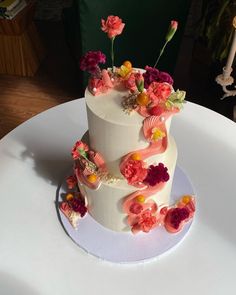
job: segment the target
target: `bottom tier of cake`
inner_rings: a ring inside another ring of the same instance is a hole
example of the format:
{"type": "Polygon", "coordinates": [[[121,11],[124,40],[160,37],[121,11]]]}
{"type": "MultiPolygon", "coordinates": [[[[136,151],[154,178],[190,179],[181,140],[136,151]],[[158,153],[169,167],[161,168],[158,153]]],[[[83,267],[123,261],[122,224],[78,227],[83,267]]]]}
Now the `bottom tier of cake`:
{"type": "MultiPolygon", "coordinates": [[[[124,179],[114,183],[102,182],[99,188],[95,190],[93,190],[84,185],[79,184],[80,189],[85,197],[87,198],[88,206],[88,211],[95,220],[105,227],[115,231],[130,231],[130,227],[127,222],[127,216],[123,209],[123,204],[126,197],[139,189],[126,183],[128,182],[124,179]]],[[[161,162],[168,168],[168,172],[170,177],[168,181],[162,189],[151,197],[156,203],[160,207],[169,205],[170,196],[177,157],[177,148],[173,137],[170,137],[167,149],[164,153],[159,155],[150,157],[147,161],[147,165],[154,164],[161,162]]],[[[142,188],[139,193],[142,194],[142,188]]]]}

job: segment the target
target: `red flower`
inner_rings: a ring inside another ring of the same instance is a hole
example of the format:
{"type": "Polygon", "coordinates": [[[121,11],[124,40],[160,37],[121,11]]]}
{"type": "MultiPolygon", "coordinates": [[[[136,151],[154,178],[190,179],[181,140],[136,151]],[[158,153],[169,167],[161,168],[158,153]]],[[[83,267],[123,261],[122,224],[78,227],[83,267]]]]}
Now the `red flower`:
{"type": "Polygon", "coordinates": [[[129,184],[134,185],[138,183],[143,181],[146,178],[147,174],[147,169],[142,166],[144,165],[143,161],[133,160],[132,159],[128,161],[124,167],[121,172],[127,180],[129,184]]]}
{"type": "Polygon", "coordinates": [[[155,106],[149,109],[149,111],[150,115],[155,116],[160,116],[164,111],[164,107],[162,106],[159,105],[155,106]]]}
{"type": "Polygon", "coordinates": [[[113,38],[121,34],[125,25],[126,24],[122,23],[122,19],[121,19],[117,16],[115,16],[111,15],[107,17],[107,20],[102,19],[101,22],[101,27],[102,31],[106,32],[107,33],[109,38],[113,38]]]}
{"type": "Polygon", "coordinates": [[[154,186],[159,183],[162,182],[167,182],[169,179],[169,175],[167,171],[168,171],[167,167],[165,167],[163,163],[160,163],[156,166],[153,165],[149,166],[147,176],[144,180],[144,182],[149,184],[150,186],[154,186]]]}
{"type": "Polygon", "coordinates": [[[80,69],[84,71],[87,71],[92,74],[96,74],[99,70],[99,66],[98,65],[99,63],[103,63],[103,65],[106,61],[106,56],[100,51],[89,51],[81,58],[80,63],[80,69]]]}
{"type": "Polygon", "coordinates": [[[156,216],[153,216],[150,210],[145,210],[140,216],[138,222],[139,227],[140,225],[140,230],[142,230],[144,232],[148,232],[157,224],[157,220],[156,216]]]}
{"type": "Polygon", "coordinates": [[[158,82],[152,82],[149,86],[147,90],[147,92],[150,98],[154,103],[154,104],[158,104],[166,101],[170,95],[171,93],[172,88],[171,85],[165,82],[162,83],[158,82]]]}
{"type": "Polygon", "coordinates": [[[82,154],[84,155],[89,149],[87,145],[88,144],[86,144],[81,141],[77,141],[72,150],[72,156],[74,160],[78,159],[81,155],[82,154]]]}

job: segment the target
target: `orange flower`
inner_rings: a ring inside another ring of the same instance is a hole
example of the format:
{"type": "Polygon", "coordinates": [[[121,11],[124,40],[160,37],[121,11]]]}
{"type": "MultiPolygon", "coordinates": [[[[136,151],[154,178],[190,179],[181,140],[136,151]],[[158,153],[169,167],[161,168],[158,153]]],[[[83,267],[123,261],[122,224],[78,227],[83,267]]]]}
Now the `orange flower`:
{"type": "Polygon", "coordinates": [[[121,19],[117,16],[115,16],[111,15],[107,17],[107,20],[102,19],[101,22],[101,27],[102,31],[103,31],[109,35],[107,36],[111,39],[121,34],[125,25],[126,24],[122,23],[122,19],[121,19]]]}

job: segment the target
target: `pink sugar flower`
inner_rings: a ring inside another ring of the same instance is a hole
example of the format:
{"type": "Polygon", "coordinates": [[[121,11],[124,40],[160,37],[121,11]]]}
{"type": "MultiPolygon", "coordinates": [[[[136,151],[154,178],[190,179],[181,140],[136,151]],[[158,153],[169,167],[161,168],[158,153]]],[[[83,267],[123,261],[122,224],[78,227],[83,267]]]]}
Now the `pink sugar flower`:
{"type": "Polygon", "coordinates": [[[125,81],[124,79],[124,84],[126,88],[130,90],[132,92],[134,92],[138,90],[140,92],[142,92],[144,87],[144,80],[143,75],[139,72],[135,72],[137,73],[131,73],[125,81]]]}
{"type": "Polygon", "coordinates": [[[88,71],[91,74],[95,74],[100,71],[98,64],[102,63],[103,65],[106,61],[106,56],[100,51],[89,51],[81,58],[80,63],[80,69],[84,71],[88,71]]]}
{"type": "Polygon", "coordinates": [[[133,160],[132,159],[128,161],[124,167],[123,167],[121,172],[127,180],[130,185],[134,185],[138,183],[143,181],[146,178],[147,174],[147,170],[148,169],[144,168],[144,164],[143,161],[133,160]]]}
{"type": "Polygon", "coordinates": [[[101,94],[101,93],[105,92],[104,90],[105,86],[103,80],[99,78],[93,77],[91,79],[90,77],[88,84],[88,88],[91,93],[96,96],[97,95],[101,94]]]}
{"type": "Polygon", "coordinates": [[[139,203],[135,202],[133,203],[132,203],[129,209],[130,212],[134,214],[140,214],[143,209],[143,206],[139,203]]]}
{"type": "Polygon", "coordinates": [[[143,232],[148,232],[157,225],[157,220],[156,216],[153,216],[150,210],[145,210],[140,216],[138,222],[138,224],[140,228],[143,232]]]}
{"type": "Polygon", "coordinates": [[[121,34],[124,28],[125,24],[123,22],[122,24],[122,19],[117,16],[109,15],[106,20],[102,19],[101,22],[101,28],[103,32],[107,33],[107,34],[110,39],[116,37],[116,36],[121,34]]]}
{"type": "Polygon", "coordinates": [[[172,89],[171,85],[167,83],[152,82],[149,86],[147,90],[147,92],[150,98],[153,102],[155,104],[166,102],[171,93],[172,89]]]}
{"type": "Polygon", "coordinates": [[[68,187],[68,189],[73,189],[76,185],[77,183],[77,179],[75,175],[72,175],[66,178],[66,182],[68,187]]]}
{"type": "Polygon", "coordinates": [[[77,141],[72,149],[72,156],[74,160],[78,159],[80,156],[84,156],[83,157],[87,154],[86,153],[89,149],[87,145],[88,144],[86,144],[81,141],[77,141]]]}
{"type": "Polygon", "coordinates": [[[113,88],[113,85],[110,77],[107,70],[103,69],[101,72],[101,76],[102,77],[98,78],[94,76],[89,79],[88,88],[91,93],[96,96],[96,95],[107,92],[110,88],[113,88]]]}
{"type": "Polygon", "coordinates": [[[121,34],[124,28],[125,24],[123,22],[122,24],[122,19],[121,19],[117,16],[109,15],[106,20],[102,19],[101,22],[101,28],[108,36],[111,40],[111,54],[112,68],[112,74],[114,71],[114,41],[116,36],[121,34]]]}
{"type": "Polygon", "coordinates": [[[129,79],[124,80],[124,86],[132,92],[135,92],[137,90],[136,81],[135,74],[133,73],[131,73],[128,78],[129,79]]]}

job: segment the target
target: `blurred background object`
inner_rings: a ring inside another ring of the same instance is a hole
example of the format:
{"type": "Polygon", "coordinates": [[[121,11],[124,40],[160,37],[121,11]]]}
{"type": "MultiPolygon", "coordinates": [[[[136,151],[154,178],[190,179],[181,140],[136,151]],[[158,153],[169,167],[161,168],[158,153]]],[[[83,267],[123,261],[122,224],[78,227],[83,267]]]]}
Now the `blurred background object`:
{"type": "MultiPolygon", "coordinates": [[[[162,15],[166,9],[172,11],[169,15],[170,20],[177,18],[174,12],[175,10],[182,14],[179,20],[179,30],[167,48],[159,65],[163,70],[167,69],[165,65],[166,61],[174,77],[174,87],[187,90],[187,100],[207,107],[233,120],[236,116],[236,110],[234,111],[236,101],[235,97],[229,97],[221,102],[220,98],[223,93],[221,86],[215,82],[215,77],[222,72],[222,68],[225,64],[230,46],[227,42],[232,28],[228,31],[225,26],[233,21],[228,18],[228,13],[235,16],[235,0],[196,0],[182,1],[178,9],[176,0],[166,4],[162,1],[143,1],[141,6],[143,10],[135,16],[134,9],[130,11],[125,9],[127,1],[103,0],[103,5],[108,7],[103,10],[94,11],[101,1],[85,0],[35,0],[36,4],[34,17],[34,21],[46,52],[45,58],[41,62],[37,71],[33,77],[24,77],[0,74],[0,138],[24,121],[49,108],[57,105],[83,96],[84,86],[81,82],[81,74],[78,63],[82,52],[91,49],[96,49],[94,44],[86,41],[86,46],[81,44],[80,18],[83,17],[83,33],[88,32],[90,40],[95,30],[100,42],[104,43],[104,52],[109,58],[109,41],[99,27],[101,17],[106,18],[108,14],[117,13],[109,8],[111,4],[116,2],[123,3],[123,12],[122,16],[127,24],[123,34],[116,39],[115,49],[120,55],[117,59],[117,63],[129,58],[127,54],[132,50],[136,51],[135,55],[136,60],[140,59],[140,65],[145,64],[147,59],[152,63],[153,57],[144,51],[145,45],[150,49],[154,56],[158,54],[169,24],[166,13],[163,22],[157,19],[162,17],[156,9],[151,12],[152,17],[146,22],[144,16],[146,5],[149,12],[152,7],[147,3],[154,3],[157,8],[158,2],[162,4],[162,15]],[[134,47],[128,32],[134,30],[137,22],[138,33],[132,36],[137,42],[134,47]],[[87,14],[92,21],[93,26],[85,27],[86,22],[84,18],[87,14]],[[152,42],[148,42],[145,34],[148,27],[148,37],[159,35],[158,39],[153,37],[152,42]],[[226,44],[225,56],[219,48],[224,49],[220,42],[226,44]],[[150,26],[149,20],[159,24],[158,26],[150,26]],[[126,50],[121,48],[122,43],[131,48],[126,50]],[[82,9],[78,10],[78,3],[82,4],[82,9]],[[92,14],[97,14],[93,21],[92,14]],[[183,13],[179,10],[183,8],[183,13]],[[139,28],[143,28],[141,33],[139,28]]],[[[235,70],[231,75],[235,76],[235,70]]]]}

